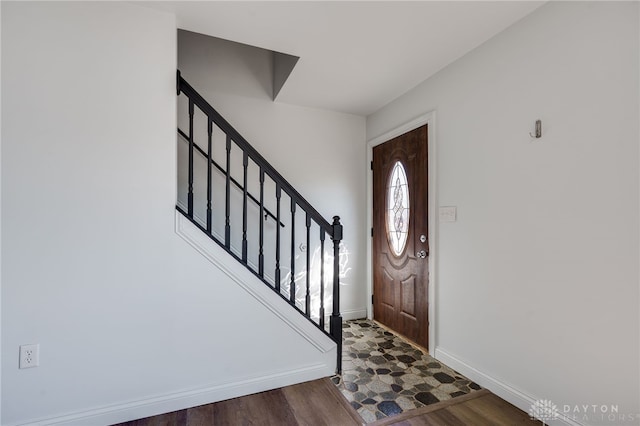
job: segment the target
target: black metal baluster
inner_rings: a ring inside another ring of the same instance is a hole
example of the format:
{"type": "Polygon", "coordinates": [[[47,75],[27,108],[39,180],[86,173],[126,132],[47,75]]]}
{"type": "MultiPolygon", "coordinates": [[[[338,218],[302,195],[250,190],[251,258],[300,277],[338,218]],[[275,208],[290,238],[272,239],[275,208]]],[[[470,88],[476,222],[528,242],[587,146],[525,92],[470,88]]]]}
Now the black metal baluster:
{"type": "Polygon", "coordinates": [[[311,272],[310,263],[310,231],[311,221],[309,215],[307,211],[306,218],[306,285],[305,308],[305,314],[310,317],[310,305],[311,301],[310,290],[310,276],[311,272]]]}
{"type": "Polygon", "coordinates": [[[243,154],[243,220],[242,243],[242,259],[245,264],[247,263],[247,181],[248,155],[246,151],[243,154]]]}
{"type": "Polygon", "coordinates": [[[280,244],[280,209],[281,191],[280,184],[276,182],[276,223],[277,221],[276,230],[276,242],[275,265],[275,289],[279,294],[280,292],[281,283],[280,278],[280,249],[281,251],[280,244]]]}
{"type": "Polygon", "coordinates": [[[274,290],[281,294],[281,246],[282,236],[280,228],[285,226],[281,221],[281,194],[283,190],[291,199],[291,271],[289,301],[300,312],[310,317],[311,256],[310,249],[310,226],[312,219],[320,228],[320,319],[317,324],[323,331],[326,324],[324,298],[328,296],[325,285],[325,241],[327,233],[333,242],[333,310],[330,316],[329,334],[337,345],[337,373],[341,373],[342,353],[342,319],[340,311],[340,246],[343,235],[343,229],[338,216],[334,216],[332,225],[325,221],[320,215],[214,108],[183,79],[177,72],[177,93],[182,93],[188,98],[189,108],[189,135],[178,128],[178,133],[189,143],[188,198],[188,207],[186,213],[180,206],[176,206],[177,210],[212,237],[212,224],[213,185],[212,166],[226,176],[225,201],[225,249],[235,256],[231,251],[231,193],[230,188],[232,183],[244,193],[243,208],[244,224],[243,228],[244,264],[247,265],[248,251],[247,231],[248,199],[260,206],[259,276],[266,283],[264,276],[264,222],[262,218],[266,215],[276,220],[276,257],[274,290]],[[306,214],[306,280],[305,313],[296,306],[296,221],[295,217],[298,205],[306,214]],[[194,149],[207,159],[207,225],[206,230],[194,218],[194,149]],[[208,117],[208,153],[195,143],[194,126],[195,105],[208,117]],[[226,170],[219,164],[213,161],[213,123],[226,135],[226,170]],[[243,152],[244,187],[231,176],[231,156],[232,142],[243,152]],[[276,184],[277,216],[273,215],[264,205],[264,177],[266,173],[276,184]],[[248,163],[249,159],[256,164],[260,171],[260,193],[259,200],[247,190],[248,163]]]}
{"type": "MultiPolygon", "coordinates": [[[[181,130],[179,128],[177,133],[185,139],[179,139],[188,145],[189,141],[189,136],[181,130]]],[[[194,143],[195,152],[200,153],[203,157],[207,158],[208,156],[207,152],[194,143]]],[[[225,169],[219,164],[212,159],[212,166],[223,174],[226,173],[225,169]]],[[[259,205],[259,200],[253,196],[249,191],[247,194],[249,200],[250,200],[257,205],[259,205]]],[[[275,215],[265,207],[264,211],[267,217],[272,218],[275,222],[276,218],[275,215]]],[[[240,183],[231,176],[231,183],[236,187],[242,190],[242,184],[240,183]]],[[[284,227],[284,224],[281,223],[280,226],[284,227]]]]}
{"type": "Polygon", "coordinates": [[[211,120],[212,119],[208,119],[208,139],[207,172],[207,226],[206,228],[208,233],[211,234],[212,230],[212,162],[213,164],[212,155],[212,142],[213,124],[211,120]]]}
{"type": "Polygon", "coordinates": [[[333,271],[333,311],[330,320],[330,333],[337,345],[337,372],[341,373],[342,351],[342,318],[340,312],[340,283],[339,279],[340,265],[340,251],[339,247],[342,239],[343,229],[339,216],[334,216],[332,226],[333,229],[332,238],[334,248],[333,271]]]}
{"type": "Polygon", "coordinates": [[[295,217],[296,205],[295,200],[291,197],[291,260],[290,283],[290,302],[295,306],[295,294],[296,290],[295,277],[295,217]]]}
{"type": "Polygon", "coordinates": [[[189,217],[193,219],[194,202],[193,195],[194,171],[194,167],[193,163],[194,157],[194,144],[193,127],[194,105],[193,101],[190,98],[189,103],[189,139],[188,170],[188,213],[189,217]]]}
{"type": "Polygon", "coordinates": [[[325,323],[324,295],[324,253],[325,231],[323,228],[320,228],[320,264],[320,326],[324,331],[325,323]]]}
{"type": "Polygon", "coordinates": [[[259,275],[262,279],[264,276],[264,252],[263,248],[264,244],[264,222],[266,219],[264,212],[264,184],[265,176],[264,171],[262,167],[260,167],[260,177],[259,175],[260,183],[260,211],[259,218],[260,222],[259,235],[259,275]]]}
{"type": "Polygon", "coordinates": [[[225,211],[225,246],[228,251],[230,248],[230,183],[231,174],[230,165],[231,141],[231,137],[227,134],[226,141],[226,187],[225,204],[226,202],[225,211]]]}

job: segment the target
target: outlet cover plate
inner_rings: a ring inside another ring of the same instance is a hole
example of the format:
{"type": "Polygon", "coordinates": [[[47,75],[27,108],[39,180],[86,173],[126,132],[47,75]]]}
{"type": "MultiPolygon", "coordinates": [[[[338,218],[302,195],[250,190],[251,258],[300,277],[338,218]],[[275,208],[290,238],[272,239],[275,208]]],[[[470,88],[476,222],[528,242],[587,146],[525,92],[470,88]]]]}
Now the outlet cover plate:
{"type": "Polygon", "coordinates": [[[39,344],[30,344],[26,345],[21,345],[20,349],[19,368],[22,369],[35,367],[39,366],[39,344]]]}

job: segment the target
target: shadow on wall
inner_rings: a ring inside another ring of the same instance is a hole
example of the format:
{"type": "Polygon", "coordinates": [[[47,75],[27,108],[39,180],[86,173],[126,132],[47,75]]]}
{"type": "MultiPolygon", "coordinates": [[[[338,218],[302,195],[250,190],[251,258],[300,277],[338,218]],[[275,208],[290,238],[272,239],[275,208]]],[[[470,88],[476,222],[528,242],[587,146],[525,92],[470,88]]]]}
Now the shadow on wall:
{"type": "Polygon", "coordinates": [[[205,69],[198,69],[198,72],[221,75],[236,76],[226,80],[225,85],[216,88],[218,92],[250,97],[275,99],[286,82],[298,61],[299,57],[287,54],[201,34],[184,30],[178,30],[178,46],[179,64],[191,57],[206,56],[225,59],[221,61],[213,60],[207,62],[210,66],[205,69]],[[237,72],[243,70],[242,74],[237,72]]]}

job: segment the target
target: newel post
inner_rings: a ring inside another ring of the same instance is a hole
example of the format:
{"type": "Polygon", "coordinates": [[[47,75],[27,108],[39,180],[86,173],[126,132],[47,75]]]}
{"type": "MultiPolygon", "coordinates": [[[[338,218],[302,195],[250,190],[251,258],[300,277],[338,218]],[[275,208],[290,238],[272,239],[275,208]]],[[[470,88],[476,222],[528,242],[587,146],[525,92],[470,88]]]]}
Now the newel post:
{"type": "Polygon", "coordinates": [[[332,238],[334,251],[333,266],[333,311],[330,320],[330,333],[337,345],[337,364],[336,369],[338,374],[341,374],[342,349],[342,318],[340,312],[340,244],[343,237],[343,226],[341,225],[339,216],[334,216],[332,225],[333,229],[332,238]]]}

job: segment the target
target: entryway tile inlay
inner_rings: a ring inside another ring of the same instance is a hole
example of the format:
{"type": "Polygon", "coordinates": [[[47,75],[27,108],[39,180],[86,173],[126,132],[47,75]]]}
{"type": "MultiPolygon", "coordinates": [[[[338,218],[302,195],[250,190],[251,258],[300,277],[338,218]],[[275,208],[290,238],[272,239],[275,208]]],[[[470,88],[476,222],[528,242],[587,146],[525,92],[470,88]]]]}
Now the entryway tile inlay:
{"type": "Polygon", "coordinates": [[[372,321],[364,320],[344,321],[343,328],[343,376],[335,376],[333,380],[346,398],[364,420],[368,423],[409,410],[446,400],[477,390],[481,387],[466,378],[372,321]]]}

